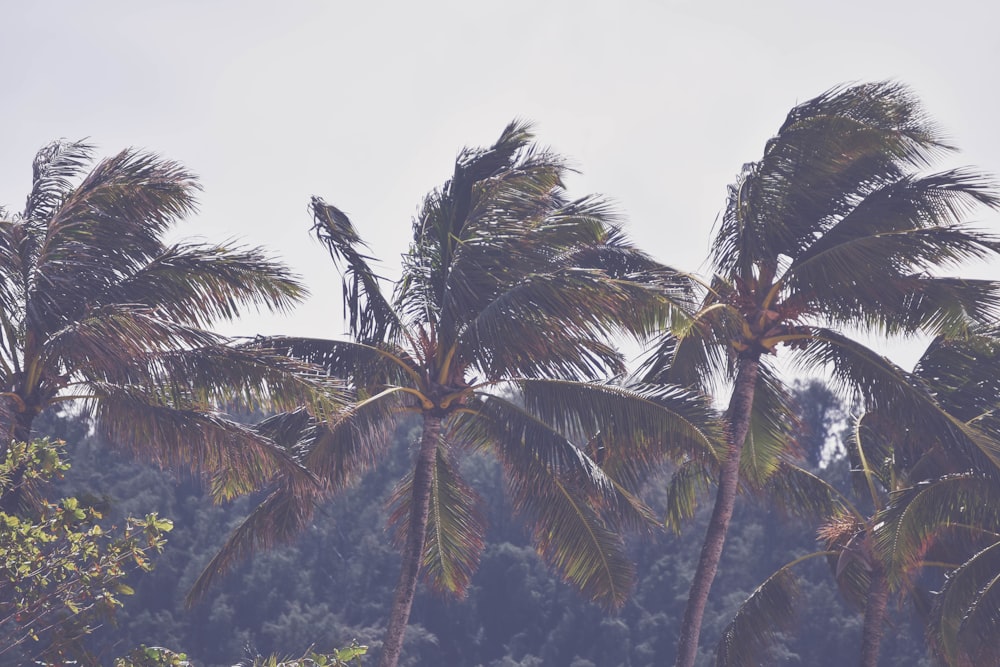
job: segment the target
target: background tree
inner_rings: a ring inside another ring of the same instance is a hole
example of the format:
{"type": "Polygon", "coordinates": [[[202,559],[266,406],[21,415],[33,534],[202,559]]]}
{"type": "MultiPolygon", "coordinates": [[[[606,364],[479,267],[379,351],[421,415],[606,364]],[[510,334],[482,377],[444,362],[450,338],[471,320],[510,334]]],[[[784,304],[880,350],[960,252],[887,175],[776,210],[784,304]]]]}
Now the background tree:
{"type": "MultiPolygon", "coordinates": [[[[964,260],[994,255],[997,241],[962,222],[965,213],[980,205],[997,206],[998,199],[988,180],[968,169],[920,174],[933,157],[949,149],[909,91],[898,83],[884,82],[837,88],[793,108],[776,136],[767,142],[762,160],[747,164],[729,192],[728,202],[712,246],[713,275],[700,312],[690,324],[667,334],[646,367],[645,378],[705,389],[727,380],[733,385],[726,416],[728,444],[722,458],[714,510],[692,585],[679,642],[677,665],[693,667],[703,613],[717,568],[740,481],[763,480],[775,468],[786,437],[787,395],[770,356],[782,349],[791,365],[831,372],[838,390],[852,392],[869,406],[893,405],[899,411],[924,403],[925,393],[909,389],[906,374],[850,336],[850,331],[883,335],[959,331],[971,322],[995,321],[999,296],[995,282],[944,278],[941,271],[964,260]]],[[[945,418],[925,405],[920,411],[940,429],[945,418]]]]}
{"type": "MultiPolygon", "coordinates": [[[[218,319],[233,319],[244,306],[286,310],[304,293],[289,271],[255,248],[182,242],[168,245],[162,240],[171,225],[195,208],[196,178],[177,164],[131,148],[92,166],[94,149],[86,143],[59,141],[41,150],[34,161],[32,187],[22,212],[10,215],[0,209],[0,397],[0,452],[9,440],[28,441],[36,416],[50,404],[82,400],[112,440],[162,464],[217,472],[220,493],[250,490],[280,466],[291,468],[261,436],[220,416],[215,410],[222,403],[287,398],[289,406],[306,399],[307,383],[287,372],[298,367],[260,350],[239,349],[206,328],[218,319]]],[[[0,504],[9,509],[15,499],[4,497],[0,504]]]]}
{"type": "MultiPolygon", "coordinates": [[[[446,186],[430,194],[413,225],[413,239],[392,299],[385,297],[356,230],[343,212],[314,198],[315,231],[336,261],[345,263],[344,299],[352,337],[351,341],[268,338],[259,343],[349,380],[355,401],[331,420],[321,423],[300,410],[261,423],[261,431],[303,454],[302,461],[334,491],[383,457],[393,425],[401,415],[416,414],[421,421],[411,469],[396,492],[391,517],[403,561],[380,657],[383,667],[397,664],[420,570],[424,571],[438,589],[462,594],[482,554],[484,529],[477,495],[462,476],[455,457],[464,452],[485,451],[501,461],[516,508],[533,515],[539,551],[570,581],[592,597],[615,607],[624,601],[633,575],[617,530],[622,525],[642,526],[650,515],[626,488],[608,478],[594,460],[617,465],[623,473],[662,457],[663,439],[697,457],[711,456],[709,408],[700,398],[670,387],[623,388],[593,381],[624,372],[622,356],[605,341],[617,331],[646,335],[676,311],[671,300],[685,297],[686,280],[652,262],[623,238],[606,203],[595,197],[567,200],[561,184],[566,169],[560,158],[531,144],[528,126],[513,122],[489,149],[464,149],[446,186]]],[[[306,526],[317,498],[279,486],[237,530],[194,588],[196,596],[227,566],[256,547],[291,537],[306,526]]]]}
{"type": "MultiPolygon", "coordinates": [[[[99,665],[98,658],[86,650],[84,641],[96,626],[114,618],[123,596],[133,594],[125,579],[131,569],[151,570],[152,557],[162,552],[165,533],[172,529],[171,521],[150,514],[141,519],[128,516],[121,531],[102,528],[102,513],[73,496],[39,505],[39,516],[29,518],[0,512],[0,663],[70,660],[89,665],[99,665]]],[[[11,443],[0,466],[0,488],[6,490],[17,476],[22,484],[35,480],[49,480],[61,476],[68,468],[61,455],[61,443],[36,441],[11,443]]]]}
{"type": "Polygon", "coordinates": [[[1000,493],[1000,468],[995,460],[1000,449],[1000,340],[994,327],[972,331],[959,338],[940,337],[931,342],[914,370],[942,406],[980,437],[953,446],[948,433],[908,429],[905,424],[879,422],[881,443],[891,443],[893,457],[880,460],[882,467],[906,478],[909,483],[894,493],[881,514],[875,549],[886,565],[890,585],[894,590],[906,585],[914,573],[923,573],[928,561],[946,569],[944,576],[927,577],[930,590],[927,630],[930,645],[944,664],[960,667],[1000,662],[1000,647],[995,640],[1000,627],[1000,558],[1000,515],[997,510],[1000,493]]]}
{"type": "Polygon", "coordinates": [[[1000,396],[997,364],[1000,359],[1000,343],[989,332],[970,332],[957,338],[939,337],[932,342],[916,365],[909,383],[926,391],[930,399],[969,430],[936,432],[918,428],[904,415],[890,416],[874,409],[859,418],[846,444],[856,492],[867,502],[854,504],[830,486],[816,485],[812,495],[832,500],[818,532],[826,550],[800,557],[777,571],[749,597],[727,629],[719,645],[717,665],[728,667],[751,664],[793,622],[797,582],[790,569],[815,556],[826,556],[839,589],[850,604],[863,612],[859,665],[876,667],[892,597],[910,600],[923,610],[932,644],[946,665],[992,664],[997,659],[996,641],[983,639],[996,633],[997,597],[990,594],[989,568],[1000,525],[995,507],[1000,473],[989,454],[1000,450],[995,434],[995,412],[1000,396]],[[958,629],[965,624],[963,642],[958,641],[958,629]],[[956,440],[956,436],[977,435],[978,439],[956,440]]]}

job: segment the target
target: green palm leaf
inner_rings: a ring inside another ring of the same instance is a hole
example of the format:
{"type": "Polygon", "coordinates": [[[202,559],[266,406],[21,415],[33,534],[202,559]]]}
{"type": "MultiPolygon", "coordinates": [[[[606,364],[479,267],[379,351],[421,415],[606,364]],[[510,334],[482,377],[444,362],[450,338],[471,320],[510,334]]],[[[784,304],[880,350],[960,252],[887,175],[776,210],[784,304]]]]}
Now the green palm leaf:
{"type": "Polygon", "coordinates": [[[930,640],[937,651],[949,664],[958,667],[974,667],[979,665],[996,664],[1000,657],[1000,649],[997,645],[996,635],[1000,610],[1000,541],[996,541],[975,554],[947,576],[943,587],[934,603],[934,618],[941,620],[930,627],[929,634],[930,640]]]}
{"type": "MultiPolygon", "coordinates": [[[[459,475],[449,454],[447,445],[443,443],[438,446],[435,462],[423,563],[424,573],[436,590],[449,592],[458,596],[464,596],[485,547],[485,520],[480,509],[482,500],[459,475]]],[[[399,548],[405,542],[407,522],[410,512],[412,492],[412,475],[408,475],[397,488],[390,501],[390,525],[394,527],[394,539],[399,548]]]]}
{"type": "Polygon", "coordinates": [[[784,512],[794,516],[818,522],[834,517],[857,513],[837,490],[827,482],[813,473],[800,467],[783,462],[768,478],[765,490],[769,499],[784,512]]]}
{"type": "Polygon", "coordinates": [[[406,393],[399,387],[386,389],[380,393],[357,401],[339,411],[324,422],[317,423],[315,432],[302,434],[309,451],[304,461],[309,469],[314,471],[335,490],[341,490],[357,477],[359,473],[375,466],[384,455],[390,442],[390,438],[401,413],[405,411],[408,401],[406,393]]]}
{"type": "Polygon", "coordinates": [[[875,546],[884,559],[891,564],[889,573],[898,576],[902,573],[911,572],[920,565],[926,553],[938,537],[945,536],[952,540],[961,535],[966,535],[966,543],[971,544],[985,532],[1000,533],[1000,507],[990,500],[996,496],[996,482],[975,473],[960,473],[946,476],[940,479],[924,481],[893,494],[891,501],[880,515],[883,525],[876,535],[875,546]]]}
{"type": "Polygon", "coordinates": [[[83,141],[55,141],[39,151],[33,162],[32,189],[28,196],[22,219],[37,222],[50,218],[62,201],[65,195],[73,189],[73,181],[84,173],[87,165],[92,161],[95,150],[94,146],[83,141]]]}
{"type": "Polygon", "coordinates": [[[233,567],[254,553],[291,541],[309,525],[314,512],[316,503],[320,498],[317,486],[310,494],[280,486],[268,495],[255,509],[229,536],[224,544],[199,575],[186,597],[186,605],[191,606],[203,598],[207,591],[233,567]]]}
{"type": "Polygon", "coordinates": [[[88,400],[90,410],[109,439],[139,457],[171,469],[188,469],[213,476],[212,493],[216,499],[227,499],[257,490],[281,473],[296,489],[308,489],[316,484],[315,478],[272,442],[250,428],[228,420],[218,414],[165,402],[161,396],[132,387],[107,384],[93,384],[94,396],[88,400]],[[148,447],[149,442],[157,443],[155,450],[148,447]]]}
{"type": "Polygon", "coordinates": [[[326,247],[335,263],[341,260],[345,262],[343,285],[343,297],[345,314],[349,315],[350,333],[362,341],[384,341],[388,333],[400,329],[396,314],[382,293],[379,283],[381,279],[368,264],[372,258],[358,250],[366,247],[347,215],[335,207],[314,196],[310,202],[314,220],[313,231],[326,247]]]}
{"type": "Polygon", "coordinates": [[[503,465],[516,510],[527,512],[535,524],[535,537],[539,551],[562,575],[585,594],[610,606],[620,606],[629,591],[633,568],[624,553],[620,534],[612,529],[595,507],[616,517],[616,525],[649,526],[649,511],[635,505],[635,499],[622,491],[581,451],[548,425],[532,417],[512,403],[493,397],[484,397],[476,407],[475,419],[466,414],[456,425],[453,437],[473,445],[487,446],[503,465]]]}
{"type": "Polygon", "coordinates": [[[94,297],[97,303],[128,303],[145,305],[176,321],[195,326],[207,326],[217,319],[234,319],[241,305],[260,306],[286,313],[294,303],[306,295],[306,291],[292,274],[284,269],[276,274],[273,262],[258,249],[233,246],[184,243],[164,248],[160,254],[118,282],[109,285],[106,292],[94,297]]]}
{"type": "Polygon", "coordinates": [[[780,639],[783,633],[793,628],[797,617],[795,604],[798,594],[797,579],[791,569],[808,558],[827,555],[823,552],[812,554],[794,561],[780,568],[752,592],[742,604],[732,620],[725,629],[716,649],[715,667],[755,667],[767,661],[774,643],[780,639]]]}
{"type": "Polygon", "coordinates": [[[713,486],[716,476],[711,473],[705,463],[697,460],[687,460],[679,465],[672,476],[667,488],[667,499],[665,513],[665,527],[679,535],[685,521],[694,517],[699,496],[706,494],[713,486]]]}
{"type": "Polygon", "coordinates": [[[391,344],[370,344],[348,341],[278,336],[260,336],[247,343],[248,347],[284,355],[319,368],[328,375],[366,386],[376,387],[397,384],[409,384],[419,382],[419,376],[414,369],[415,361],[409,353],[391,344]]]}
{"type": "Polygon", "coordinates": [[[740,459],[740,477],[750,486],[760,488],[790,455],[796,421],[789,394],[773,370],[766,363],[761,363],[755,392],[750,424],[740,459]]]}
{"type": "Polygon", "coordinates": [[[553,380],[523,380],[518,382],[527,410],[566,435],[580,442],[588,442],[599,436],[603,449],[600,456],[602,468],[617,479],[630,480],[641,478],[668,458],[678,460],[686,456],[701,461],[714,461],[722,434],[718,416],[704,397],[687,390],[667,385],[636,384],[625,386],[608,383],[587,383],[553,380]]]}

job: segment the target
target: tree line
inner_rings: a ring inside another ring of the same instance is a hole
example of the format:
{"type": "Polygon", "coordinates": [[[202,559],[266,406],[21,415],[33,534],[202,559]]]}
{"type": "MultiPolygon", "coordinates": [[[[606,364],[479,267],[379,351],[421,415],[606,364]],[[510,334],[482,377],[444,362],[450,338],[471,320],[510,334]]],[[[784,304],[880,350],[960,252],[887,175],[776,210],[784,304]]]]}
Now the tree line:
{"type": "MultiPolygon", "coordinates": [[[[43,410],[66,403],[81,406],[112,445],[170,469],[191,471],[217,502],[239,499],[248,512],[192,579],[188,602],[195,605],[255,552],[299,539],[349,486],[392,468],[386,520],[400,571],[390,605],[365,626],[381,667],[417,655],[422,638],[410,622],[421,576],[437,593],[463,597],[490,552],[481,466],[503,481],[504,507],[518,516],[539,555],[564,580],[609,611],[645,598],[627,537],[707,519],[705,535],[682,598],[684,611],[649,623],[678,638],[676,647],[601,658],[596,664],[704,664],[710,651],[700,638],[739,498],[752,498],[817,525],[834,582],[845,600],[863,610],[858,664],[878,665],[891,595],[905,592],[922,607],[929,648],[936,659],[954,665],[995,663],[997,516],[996,368],[998,284],[946,273],[967,260],[994,257],[998,239],[967,222],[972,212],[1000,206],[995,183],[970,169],[928,170],[948,147],[907,87],[884,81],[837,88],[793,108],[759,161],[746,164],[730,191],[712,243],[711,275],[705,279],[662,265],[628,241],[611,206],[599,196],[568,197],[563,158],[535,145],[529,126],[515,121],[492,146],[461,151],[451,178],[423,201],[399,278],[390,283],[373,271],[361,234],[344,212],[314,196],[312,229],[341,271],[348,334],[326,340],[272,336],[236,343],[211,332],[212,322],[234,318],[247,306],[288,310],[304,291],[290,271],[260,249],[161,242],[165,229],[192,210],[197,182],[178,164],[128,150],[89,169],[94,149],[82,143],[58,142],[39,153],[26,207],[0,222],[0,378],[5,386],[0,418],[11,443],[29,442],[43,410]],[[801,457],[803,409],[776,360],[802,370],[822,370],[852,412],[843,448],[854,490],[827,481],[801,457]],[[905,370],[873,351],[858,336],[928,336],[932,343],[915,369],[905,370]],[[632,372],[613,343],[626,335],[651,350],[640,368],[632,372]],[[233,416],[241,411],[261,414],[249,424],[233,416]],[[710,509],[696,505],[714,487],[710,509]]],[[[716,665],[745,665],[779,654],[795,617],[793,570],[782,566],[745,597],[714,652],[716,665]]],[[[6,516],[32,515],[41,499],[24,465],[14,465],[0,501],[6,516]]],[[[607,617],[607,632],[631,637],[632,627],[607,617]]]]}

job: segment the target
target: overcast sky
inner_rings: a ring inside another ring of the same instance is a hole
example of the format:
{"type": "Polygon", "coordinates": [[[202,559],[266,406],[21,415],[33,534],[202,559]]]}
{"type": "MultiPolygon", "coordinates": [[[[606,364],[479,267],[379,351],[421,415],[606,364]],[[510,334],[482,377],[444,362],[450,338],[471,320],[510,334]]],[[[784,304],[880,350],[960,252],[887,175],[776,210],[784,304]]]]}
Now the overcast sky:
{"type": "Polygon", "coordinates": [[[632,237],[659,259],[686,271],[702,269],[714,220],[724,204],[725,190],[744,162],[755,160],[792,106],[840,83],[891,78],[908,83],[962,152],[955,161],[1000,174],[1000,132],[995,81],[1000,45],[996,35],[997,13],[987,2],[891,2],[846,0],[824,3],[792,0],[747,2],[539,0],[386,2],[173,0],[160,3],[110,0],[30,2],[0,0],[0,100],[0,203],[18,211],[29,188],[31,160],[39,147],[56,138],[90,138],[105,156],[133,145],[181,162],[200,176],[204,191],[199,214],[180,224],[177,235],[266,246],[301,274],[314,295],[290,317],[247,317],[223,331],[236,334],[275,333],[330,337],[343,333],[339,279],[321,246],[309,236],[308,198],[315,193],[348,212],[391,275],[408,243],[411,219],[426,192],[446,180],[461,146],[490,144],[511,118],[531,119],[540,142],[566,155],[582,173],[570,181],[571,196],[600,192],[617,202],[632,237]]]}

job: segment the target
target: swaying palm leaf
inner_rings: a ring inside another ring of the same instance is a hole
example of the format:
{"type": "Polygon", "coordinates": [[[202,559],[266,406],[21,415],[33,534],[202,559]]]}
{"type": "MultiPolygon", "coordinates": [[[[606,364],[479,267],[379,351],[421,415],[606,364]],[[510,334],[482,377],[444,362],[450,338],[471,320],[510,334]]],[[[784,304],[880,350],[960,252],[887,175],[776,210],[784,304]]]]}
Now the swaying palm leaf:
{"type": "Polygon", "coordinates": [[[996,496],[996,482],[980,474],[970,473],[958,473],[935,480],[923,481],[896,493],[880,517],[884,524],[877,536],[876,545],[881,556],[891,565],[890,572],[898,576],[916,569],[936,540],[946,535],[951,541],[962,536],[966,544],[974,545],[985,534],[1000,534],[1000,507],[988,500],[996,496]]]}
{"type": "MultiPolygon", "coordinates": [[[[481,500],[472,488],[459,476],[446,445],[440,444],[435,459],[425,551],[422,564],[425,575],[436,590],[460,596],[464,595],[485,547],[485,520],[480,508],[481,500]]],[[[405,541],[406,520],[410,514],[412,493],[412,475],[408,475],[397,488],[390,502],[389,524],[395,528],[394,539],[400,549],[405,541]]]]}
{"type": "Polygon", "coordinates": [[[202,598],[209,589],[231,568],[254,553],[289,542],[299,535],[310,523],[319,497],[292,491],[286,487],[280,486],[269,494],[239,526],[229,535],[223,547],[209,562],[192,586],[186,597],[186,601],[189,605],[202,598]]]}
{"type": "Polygon", "coordinates": [[[665,526],[676,534],[680,533],[684,522],[694,517],[697,504],[698,497],[708,491],[716,480],[702,461],[689,460],[684,462],[677,468],[672,476],[667,489],[667,500],[665,514],[665,526]]]}
{"type": "Polygon", "coordinates": [[[829,552],[817,552],[793,561],[780,568],[752,592],[740,607],[733,619],[727,626],[716,648],[716,667],[755,667],[766,661],[775,642],[781,638],[782,633],[793,629],[797,616],[795,603],[798,594],[797,579],[792,570],[794,566],[811,558],[825,556],[829,552]]]}
{"type": "Polygon", "coordinates": [[[974,554],[960,566],[947,575],[945,584],[935,600],[932,616],[935,621],[929,632],[929,638],[939,654],[956,667],[974,667],[979,665],[996,664],[1000,658],[1000,649],[996,641],[996,633],[1000,620],[1000,539],[974,554]]]}

